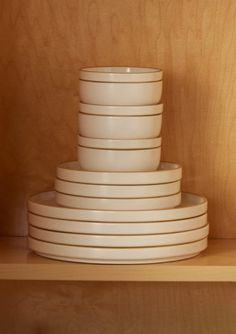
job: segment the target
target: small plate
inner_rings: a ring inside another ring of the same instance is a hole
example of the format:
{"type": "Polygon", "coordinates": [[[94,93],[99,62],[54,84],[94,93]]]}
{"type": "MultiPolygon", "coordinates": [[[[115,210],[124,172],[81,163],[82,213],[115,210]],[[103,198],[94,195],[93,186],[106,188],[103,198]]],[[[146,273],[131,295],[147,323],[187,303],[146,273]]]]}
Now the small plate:
{"type": "Polygon", "coordinates": [[[60,179],[69,181],[74,182],[78,182],[92,184],[123,185],[140,185],[155,184],[168,183],[176,181],[181,179],[182,175],[182,167],[178,164],[165,162],[161,162],[159,167],[156,171],[148,172],[94,172],[82,170],[80,168],[79,161],[75,161],[71,162],[67,162],[62,164],[57,167],[57,177],[60,179]]]}
{"type": "Polygon", "coordinates": [[[107,139],[93,138],[78,136],[78,145],[80,145],[86,147],[94,148],[111,149],[119,149],[117,150],[124,149],[143,149],[159,147],[161,146],[161,137],[145,139],[107,139]]]}
{"type": "Polygon", "coordinates": [[[194,256],[207,248],[207,238],[195,242],[184,244],[171,246],[130,248],[107,248],[70,246],[51,243],[43,242],[30,237],[29,240],[29,248],[42,256],[68,261],[91,263],[123,264],[150,263],[173,261],[191,257],[194,256]]]}
{"type": "Polygon", "coordinates": [[[54,218],[73,220],[89,221],[116,222],[148,222],[176,220],[199,216],[207,212],[207,202],[206,198],[200,196],[187,193],[182,193],[182,201],[179,207],[172,209],[156,210],[140,211],[142,210],[132,211],[115,211],[93,210],[84,210],[73,208],[67,208],[59,206],[56,202],[56,193],[53,191],[49,192],[45,192],[31,197],[28,203],[29,212],[39,215],[54,218]]]}
{"type": "Polygon", "coordinates": [[[89,184],[70,182],[58,179],[55,179],[55,190],[62,193],[72,195],[91,197],[116,198],[140,198],[151,197],[166,196],[174,194],[180,192],[181,181],[177,181],[170,183],[159,184],[145,185],[109,185],[93,184],[89,184]]]}
{"type": "Polygon", "coordinates": [[[155,222],[147,222],[131,223],[123,222],[119,223],[109,222],[75,221],[77,220],[66,220],[39,216],[28,212],[28,220],[30,225],[40,228],[44,229],[70,233],[90,234],[127,235],[137,235],[169,233],[182,232],[201,228],[207,224],[207,214],[191,218],[180,220],[165,221],[155,222]]]}
{"type": "Polygon", "coordinates": [[[199,229],[189,231],[174,233],[163,234],[141,235],[100,235],[78,234],[66,233],[51,231],[43,229],[39,229],[29,225],[29,235],[34,238],[38,240],[54,243],[60,244],[80,246],[101,247],[147,247],[173,245],[188,243],[203,239],[207,237],[209,233],[209,224],[199,229]]]}
{"type": "Polygon", "coordinates": [[[65,194],[56,192],[56,202],[60,205],[65,207],[82,209],[99,210],[157,210],[164,209],[173,208],[177,206],[181,203],[181,194],[180,192],[176,194],[167,196],[160,197],[140,198],[105,198],[85,197],[65,194]]]}

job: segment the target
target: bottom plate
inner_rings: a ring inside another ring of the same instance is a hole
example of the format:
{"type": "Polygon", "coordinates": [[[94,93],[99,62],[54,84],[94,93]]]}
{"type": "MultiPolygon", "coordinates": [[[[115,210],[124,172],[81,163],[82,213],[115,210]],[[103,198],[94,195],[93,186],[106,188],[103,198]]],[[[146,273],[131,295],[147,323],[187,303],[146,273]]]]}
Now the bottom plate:
{"type": "Polygon", "coordinates": [[[88,247],[70,246],[58,244],[43,242],[29,237],[29,248],[39,254],[46,257],[68,261],[77,262],[93,263],[122,264],[152,263],[162,262],[166,262],[184,259],[194,256],[207,248],[207,238],[194,242],[185,244],[169,246],[133,248],[110,248],[88,247]]]}

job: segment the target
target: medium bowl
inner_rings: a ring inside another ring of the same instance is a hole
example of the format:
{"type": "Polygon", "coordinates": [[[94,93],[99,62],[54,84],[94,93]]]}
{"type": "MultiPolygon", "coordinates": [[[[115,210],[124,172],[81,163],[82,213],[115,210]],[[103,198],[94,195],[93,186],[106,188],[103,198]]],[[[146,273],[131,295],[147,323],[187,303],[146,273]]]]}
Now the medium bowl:
{"type": "Polygon", "coordinates": [[[126,106],[98,105],[86,104],[81,102],[79,106],[80,113],[81,112],[87,114],[101,115],[108,116],[143,116],[161,114],[163,111],[163,104],[148,105],[140,106],[126,106]]]}
{"type": "Polygon", "coordinates": [[[153,115],[145,116],[109,116],[91,115],[87,114],[79,113],[79,132],[81,136],[93,138],[116,139],[141,139],[154,138],[159,136],[160,134],[162,122],[162,114],[153,115]]]}
{"type": "Polygon", "coordinates": [[[119,82],[96,82],[90,81],[80,80],[80,101],[87,104],[106,105],[129,106],[136,105],[151,105],[160,103],[162,92],[162,81],[146,82],[119,82]]]}
{"type": "Polygon", "coordinates": [[[139,67],[122,67],[92,67],[82,68],[80,71],[80,79],[85,80],[91,81],[108,82],[150,82],[162,80],[163,75],[163,71],[159,69],[155,68],[139,67]]]}
{"type": "Polygon", "coordinates": [[[137,149],[121,150],[101,149],[78,146],[78,159],[80,163],[81,168],[88,171],[121,172],[125,172],[130,171],[134,172],[145,171],[147,172],[156,170],[159,166],[161,153],[161,147],[159,147],[148,149],[137,149]]]}

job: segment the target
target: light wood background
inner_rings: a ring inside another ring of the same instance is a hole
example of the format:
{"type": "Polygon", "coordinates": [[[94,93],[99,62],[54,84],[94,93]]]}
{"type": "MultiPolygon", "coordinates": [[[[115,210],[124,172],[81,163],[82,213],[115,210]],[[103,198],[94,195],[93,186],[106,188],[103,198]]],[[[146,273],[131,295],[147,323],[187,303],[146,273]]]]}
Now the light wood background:
{"type": "Polygon", "coordinates": [[[223,334],[235,334],[235,311],[236,285],[229,283],[225,284],[165,283],[87,283],[33,282],[1,282],[1,301],[0,310],[1,332],[8,334],[79,334],[157,334],[223,334]]]}
{"type": "MultiPolygon", "coordinates": [[[[0,155],[1,159],[0,178],[0,235],[23,235],[27,234],[26,205],[28,196],[52,188],[58,162],[76,159],[77,116],[79,97],[78,83],[80,66],[114,65],[153,66],[162,68],[165,72],[163,101],[165,105],[163,131],[163,160],[178,162],[184,166],[183,190],[204,194],[209,200],[209,216],[212,237],[236,237],[236,209],[235,200],[236,164],[236,0],[47,0],[0,0],[0,155]]],[[[104,333],[124,334],[158,333],[205,334],[235,333],[235,284],[132,284],[46,283],[2,282],[0,286],[1,295],[0,308],[1,330],[5,333],[51,333],[104,333]]]]}
{"type": "Polygon", "coordinates": [[[111,0],[44,0],[11,0],[0,0],[0,78],[1,90],[0,94],[1,126],[0,136],[1,148],[0,199],[1,203],[0,220],[0,233],[6,235],[23,235],[27,234],[26,213],[26,203],[29,195],[52,188],[58,163],[76,158],[76,141],[79,94],[78,87],[80,66],[112,65],[155,66],[163,69],[165,74],[163,99],[165,106],[164,114],[162,159],[179,162],[184,166],[183,190],[204,194],[209,200],[209,218],[211,225],[211,237],[236,237],[236,208],[235,203],[236,165],[236,67],[235,63],[236,47],[236,1],[232,0],[169,0],[131,0],[127,1],[111,0]]]}

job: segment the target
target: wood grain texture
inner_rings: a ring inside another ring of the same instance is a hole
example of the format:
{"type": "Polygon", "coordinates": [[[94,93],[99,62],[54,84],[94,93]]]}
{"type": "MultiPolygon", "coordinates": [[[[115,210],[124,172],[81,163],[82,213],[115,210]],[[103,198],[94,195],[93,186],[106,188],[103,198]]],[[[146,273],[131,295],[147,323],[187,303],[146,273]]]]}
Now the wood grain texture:
{"type": "Polygon", "coordinates": [[[56,167],[59,162],[76,158],[76,140],[79,93],[78,88],[79,68],[83,66],[114,65],[152,66],[163,68],[165,74],[163,100],[165,105],[163,131],[163,160],[180,162],[184,168],[183,190],[204,194],[209,200],[209,219],[211,223],[211,235],[215,237],[236,237],[236,214],[235,197],[236,171],[236,68],[235,64],[236,44],[236,2],[232,0],[165,0],[131,0],[127,1],[105,0],[55,0],[13,1],[2,0],[0,4],[0,82],[1,86],[0,99],[1,130],[0,135],[1,148],[0,199],[1,203],[0,220],[0,233],[7,235],[25,235],[27,230],[26,219],[26,203],[28,195],[52,188],[56,167]]]}
{"type": "Polygon", "coordinates": [[[66,333],[75,334],[141,334],[145,333],[152,334],[168,334],[172,333],[179,334],[210,334],[235,333],[236,284],[227,283],[223,284],[169,283],[92,283],[52,282],[4,282],[0,283],[1,298],[0,309],[1,332],[9,334],[16,334],[20,333],[29,334],[62,334],[66,333]]]}

